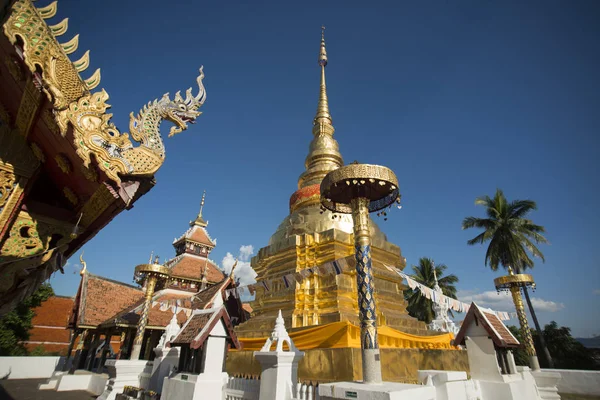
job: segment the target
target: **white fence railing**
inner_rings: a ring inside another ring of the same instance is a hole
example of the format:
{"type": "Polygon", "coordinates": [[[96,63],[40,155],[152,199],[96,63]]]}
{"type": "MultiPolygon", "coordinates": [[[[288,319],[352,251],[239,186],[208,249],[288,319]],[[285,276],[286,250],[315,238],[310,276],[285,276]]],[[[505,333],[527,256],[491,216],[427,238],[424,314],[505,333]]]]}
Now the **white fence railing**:
{"type": "Polygon", "coordinates": [[[297,388],[297,392],[295,400],[319,400],[318,388],[318,384],[308,383],[309,384],[299,382],[297,388]]]}
{"type": "MultiPolygon", "coordinates": [[[[259,400],[260,390],[260,379],[254,378],[230,377],[224,390],[224,400],[259,400]]],[[[295,395],[294,400],[319,400],[318,389],[318,383],[306,383],[298,382],[296,395],[295,395]]]]}
{"type": "Polygon", "coordinates": [[[224,400],[259,400],[260,388],[260,380],[256,379],[248,378],[230,377],[224,390],[224,400]]]}

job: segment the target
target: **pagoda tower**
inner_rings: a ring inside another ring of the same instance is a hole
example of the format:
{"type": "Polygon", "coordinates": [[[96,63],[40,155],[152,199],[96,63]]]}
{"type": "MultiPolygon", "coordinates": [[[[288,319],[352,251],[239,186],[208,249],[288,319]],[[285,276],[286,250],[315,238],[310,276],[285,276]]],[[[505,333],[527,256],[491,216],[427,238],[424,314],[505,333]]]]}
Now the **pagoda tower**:
{"type": "MultiPolygon", "coordinates": [[[[276,278],[310,268],[354,254],[353,224],[351,215],[337,215],[334,220],[330,211],[322,211],[320,207],[320,184],[327,173],[342,166],[343,162],[338,143],[334,138],[334,128],[327,98],[325,71],[328,62],[324,36],[322,32],[318,64],[320,68],[320,92],[312,130],[313,136],[305,162],[305,169],[298,178],[298,189],[291,195],[288,214],[271,237],[267,246],[262,248],[250,263],[257,274],[257,282],[276,278]]],[[[281,309],[286,327],[293,329],[344,321],[358,325],[357,293],[355,271],[335,275],[322,276],[311,275],[287,289],[281,279],[275,279],[268,291],[257,284],[255,301],[251,303],[253,310],[251,319],[237,327],[240,337],[264,337],[269,335],[274,321],[281,309]]],[[[386,325],[397,330],[416,335],[428,335],[425,324],[407,315],[403,292],[405,288],[400,277],[385,268],[384,264],[404,268],[405,261],[398,246],[389,242],[386,236],[372,220],[370,223],[378,325],[386,325]]]]}
{"type": "Polygon", "coordinates": [[[203,209],[205,202],[205,192],[201,201],[200,210],[196,218],[189,223],[190,227],[179,238],[175,238],[173,243],[176,253],[176,257],[164,263],[170,270],[170,277],[167,283],[167,287],[192,290],[197,289],[202,290],[209,286],[213,285],[222,281],[225,277],[215,262],[209,259],[209,255],[216,245],[216,239],[212,239],[207,230],[208,223],[203,216],[203,209]]]}

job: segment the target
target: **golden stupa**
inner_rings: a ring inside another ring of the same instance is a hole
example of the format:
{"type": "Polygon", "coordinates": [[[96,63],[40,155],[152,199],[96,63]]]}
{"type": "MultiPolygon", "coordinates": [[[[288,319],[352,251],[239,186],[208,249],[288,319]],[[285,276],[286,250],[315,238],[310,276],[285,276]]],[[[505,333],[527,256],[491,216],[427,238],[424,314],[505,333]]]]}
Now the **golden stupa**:
{"type": "MultiPolygon", "coordinates": [[[[262,247],[250,263],[257,274],[256,296],[252,304],[252,319],[236,327],[239,339],[250,347],[261,345],[270,334],[280,309],[288,331],[302,336],[302,343],[311,343],[305,350],[305,356],[299,366],[299,379],[319,381],[356,380],[361,378],[359,339],[356,327],[359,323],[358,316],[356,275],[353,271],[335,275],[310,275],[289,289],[279,277],[354,255],[353,221],[351,215],[337,215],[333,219],[330,211],[323,211],[320,206],[320,183],[329,172],[344,165],[337,141],[333,137],[334,131],[327,98],[325,75],[327,59],[324,37],[322,33],[319,60],[321,70],[320,91],[316,115],[313,122],[313,136],[305,163],[305,170],[298,179],[298,189],[290,198],[290,213],[279,226],[266,247],[262,247]],[[270,280],[269,291],[260,286],[260,281],[270,280]],[[317,330],[315,326],[336,326],[326,331],[317,330]],[[318,340],[317,335],[331,336],[318,340]],[[338,341],[336,337],[344,337],[344,341],[338,341]]],[[[402,364],[409,361],[422,370],[424,353],[416,348],[398,348],[416,338],[440,333],[428,331],[424,323],[408,315],[403,294],[404,286],[400,277],[387,269],[385,264],[403,269],[406,264],[399,246],[391,243],[372,219],[370,223],[378,326],[383,326],[380,336],[388,331],[406,334],[400,339],[383,340],[382,353],[383,378],[392,381],[411,381],[416,379],[416,369],[402,364]]],[[[248,351],[228,352],[227,371],[236,374],[259,374],[260,369],[248,347],[248,351]]],[[[439,369],[466,369],[466,357],[463,351],[453,350],[427,350],[440,353],[424,364],[439,369]],[[452,355],[442,362],[443,353],[452,355]]],[[[419,346],[423,348],[440,348],[435,346],[419,346]]]]}

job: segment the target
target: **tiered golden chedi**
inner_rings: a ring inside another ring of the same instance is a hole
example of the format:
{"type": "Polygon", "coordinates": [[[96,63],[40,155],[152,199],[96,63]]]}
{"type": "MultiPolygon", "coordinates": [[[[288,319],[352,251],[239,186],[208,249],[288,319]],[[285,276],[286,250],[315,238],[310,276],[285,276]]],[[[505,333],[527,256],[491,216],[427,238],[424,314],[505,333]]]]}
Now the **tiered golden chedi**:
{"type": "MultiPolygon", "coordinates": [[[[299,177],[297,190],[290,198],[290,215],[286,217],[270,240],[269,245],[261,249],[256,257],[252,258],[252,266],[258,275],[257,280],[271,279],[294,273],[354,254],[353,224],[351,215],[339,215],[333,218],[330,211],[321,212],[319,200],[319,186],[326,174],[342,166],[343,162],[337,141],[333,138],[334,130],[328,104],[325,79],[327,60],[324,38],[322,39],[319,60],[321,71],[320,94],[312,131],[313,135],[305,165],[306,169],[299,177]]],[[[287,326],[293,328],[305,327],[343,321],[358,325],[356,278],[354,272],[337,275],[311,275],[290,290],[280,280],[267,291],[258,284],[256,299],[252,304],[254,312],[252,319],[239,327],[239,335],[247,337],[267,337],[280,308],[287,326]]],[[[385,268],[384,264],[403,268],[405,264],[399,247],[389,242],[375,223],[371,220],[371,227],[378,323],[411,334],[426,335],[427,331],[424,323],[408,316],[402,292],[404,288],[401,278],[385,268]]]]}
{"type": "MultiPolygon", "coordinates": [[[[334,130],[328,104],[325,80],[327,57],[323,37],[319,58],[321,70],[320,96],[313,126],[313,135],[305,165],[305,170],[299,177],[297,191],[290,197],[290,213],[280,225],[266,246],[252,260],[258,283],[255,301],[251,305],[253,309],[252,318],[236,328],[243,350],[228,352],[227,369],[230,374],[258,375],[261,368],[253,356],[253,350],[258,350],[272,331],[278,310],[282,311],[286,326],[296,344],[306,354],[299,364],[299,380],[316,382],[353,381],[362,379],[360,335],[357,300],[356,273],[351,271],[336,275],[305,274],[304,278],[287,288],[282,277],[288,274],[301,274],[305,270],[342,258],[353,260],[354,250],[353,223],[351,215],[338,215],[334,219],[329,211],[320,211],[320,184],[327,173],[341,167],[343,163],[337,141],[333,138],[334,130]],[[268,290],[260,282],[267,282],[268,290]]],[[[370,226],[375,293],[383,378],[387,381],[414,382],[417,378],[417,369],[468,370],[466,353],[450,346],[450,334],[428,333],[425,324],[407,315],[403,292],[404,287],[399,276],[387,270],[384,264],[405,268],[405,261],[398,246],[391,243],[372,220],[370,226]]]]}

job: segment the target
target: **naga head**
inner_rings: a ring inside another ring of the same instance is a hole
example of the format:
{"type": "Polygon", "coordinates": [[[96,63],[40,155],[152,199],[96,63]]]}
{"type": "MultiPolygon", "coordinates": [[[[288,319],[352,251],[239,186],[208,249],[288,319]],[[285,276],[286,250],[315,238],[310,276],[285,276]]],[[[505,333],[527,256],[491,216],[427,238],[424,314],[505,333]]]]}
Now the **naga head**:
{"type": "Polygon", "coordinates": [[[163,96],[159,103],[160,107],[161,117],[170,121],[176,124],[170,130],[168,137],[170,137],[188,128],[187,122],[193,124],[198,116],[202,114],[198,109],[204,104],[206,97],[206,93],[202,81],[204,77],[203,68],[202,66],[197,81],[199,88],[199,92],[197,96],[192,96],[192,87],[186,91],[186,97],[184,101],[179,91],[176,94],[174,100],[170,100],[168,93],[163,96]]]}

